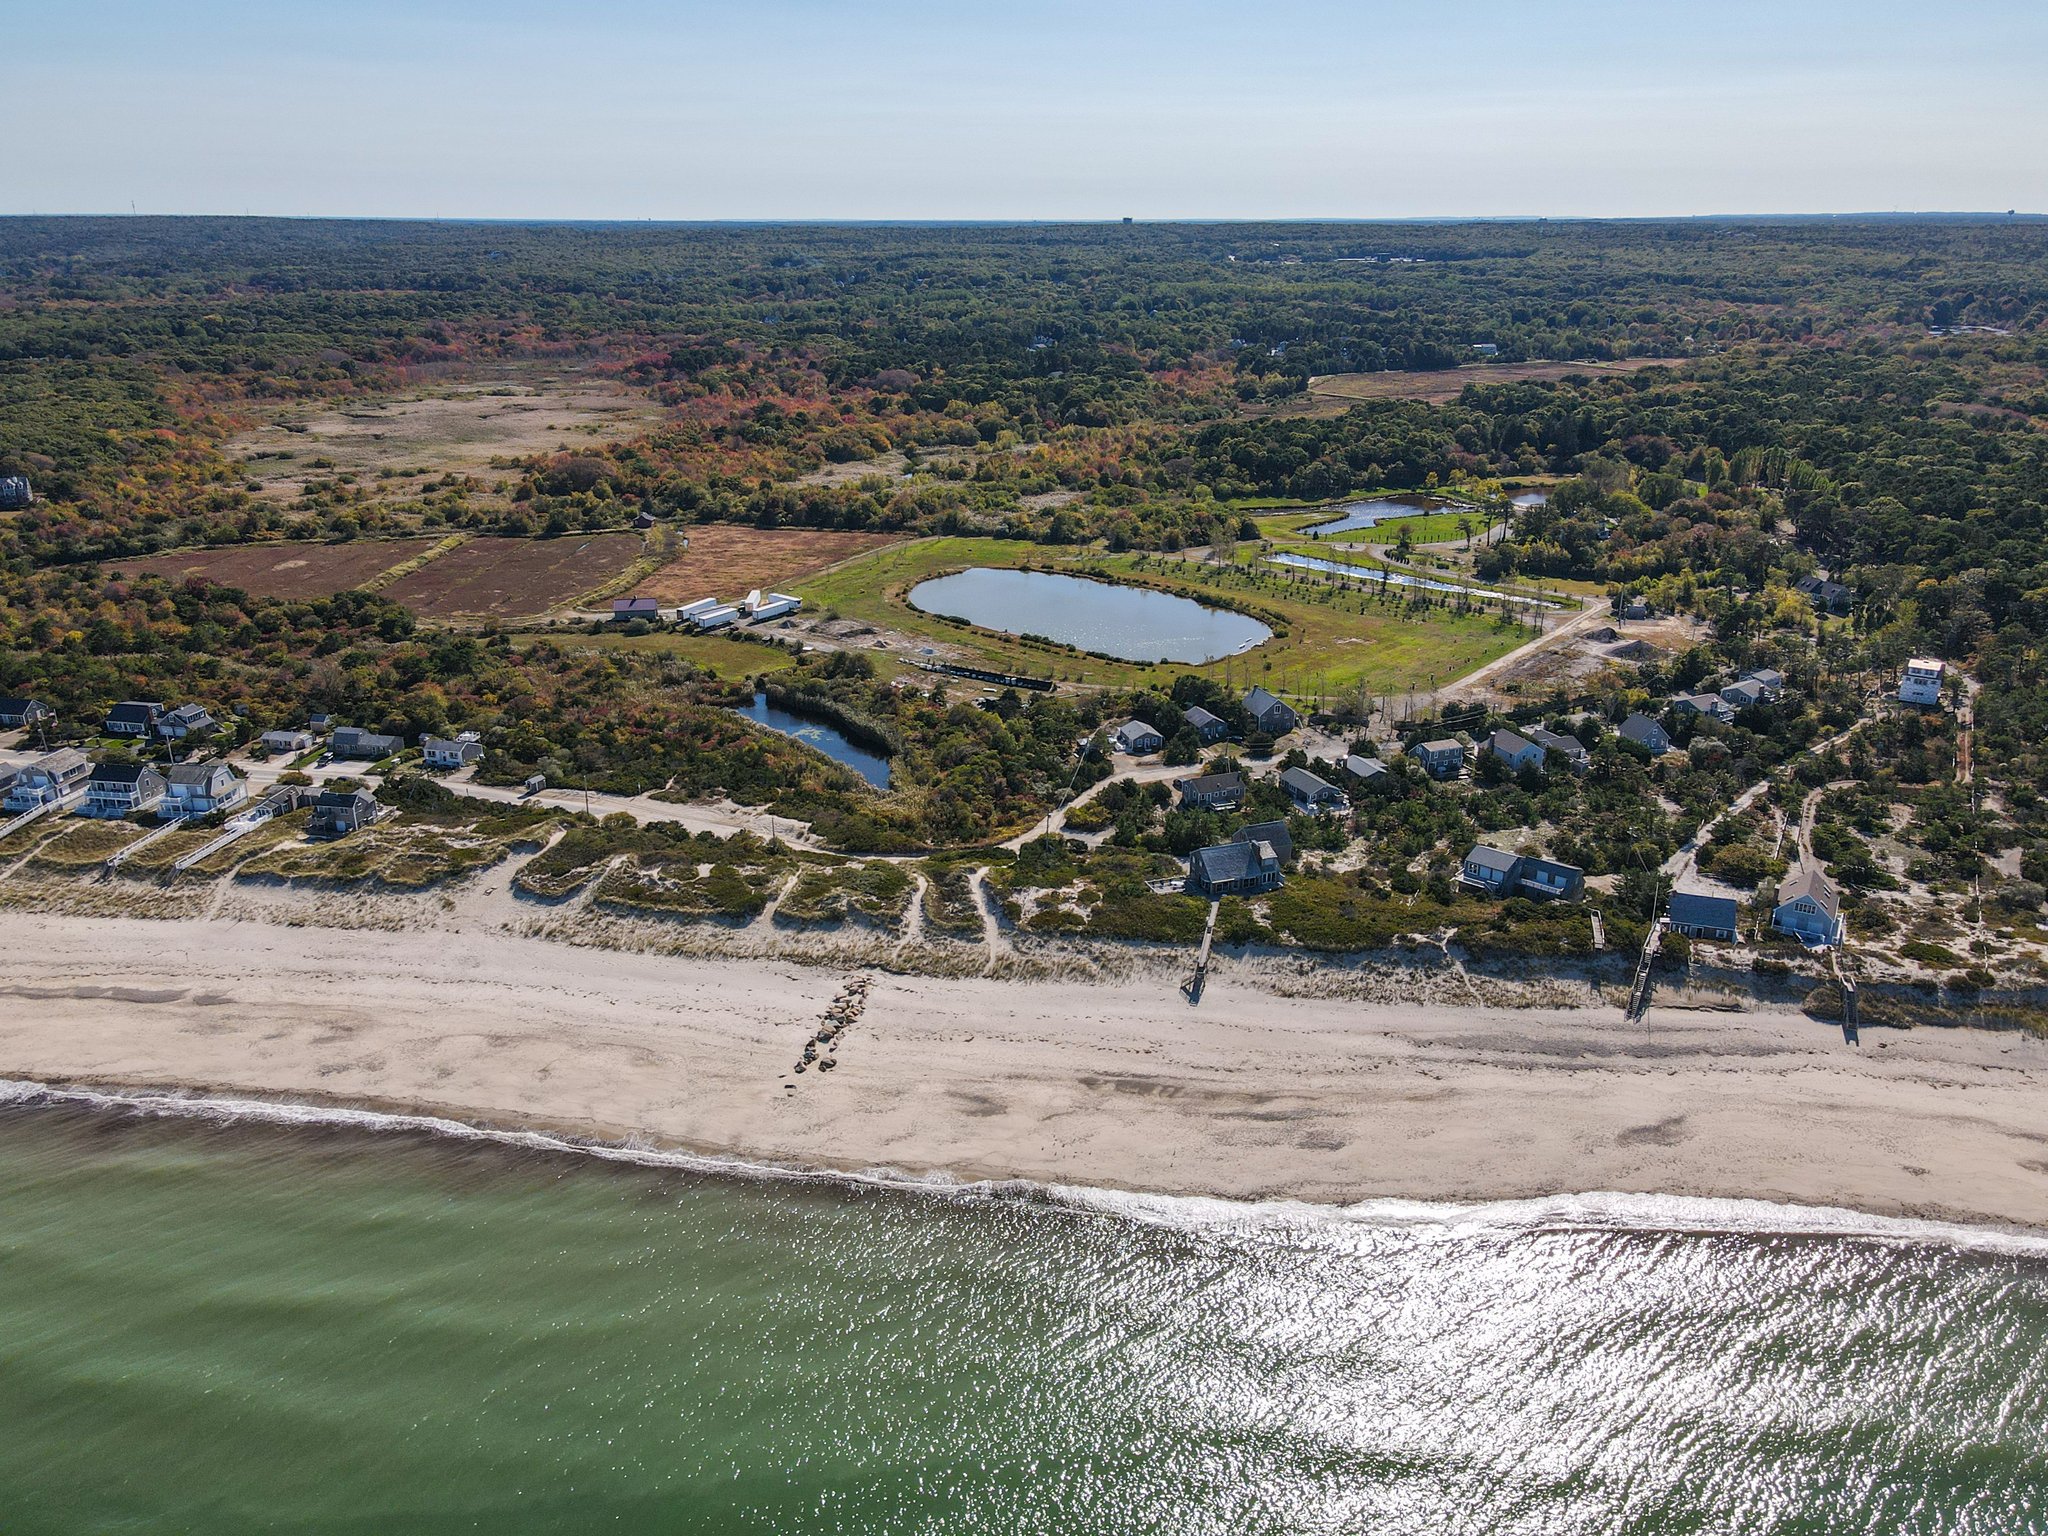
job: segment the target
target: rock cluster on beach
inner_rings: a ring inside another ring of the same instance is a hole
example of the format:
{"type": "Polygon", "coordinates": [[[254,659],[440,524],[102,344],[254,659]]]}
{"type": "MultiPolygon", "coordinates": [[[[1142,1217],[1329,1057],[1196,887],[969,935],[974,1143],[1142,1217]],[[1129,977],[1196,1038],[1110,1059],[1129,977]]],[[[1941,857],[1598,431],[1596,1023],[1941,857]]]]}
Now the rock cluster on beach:
{"type": "Polygon", "coordinates": [[[819,1029],[804,1045],[801,1058],[795,1065],[795,1072],[803,1073],[814,1063],[821,1072],[836,1068],[836,1046],[841,1035],[857,1021],[864,1009],[871,977],[862,975],[849,978],[842,986],[825,1012],[819,1029]]]}

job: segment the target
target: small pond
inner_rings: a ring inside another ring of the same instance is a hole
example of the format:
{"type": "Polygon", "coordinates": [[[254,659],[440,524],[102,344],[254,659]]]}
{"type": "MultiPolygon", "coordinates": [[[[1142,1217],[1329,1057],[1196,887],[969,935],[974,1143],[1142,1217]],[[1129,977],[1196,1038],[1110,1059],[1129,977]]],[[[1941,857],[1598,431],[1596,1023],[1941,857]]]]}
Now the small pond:
{"type": "Polygon", "coordinates": [[[1383,498],[1343,504],[1336,509],[1338,516],[1332,520],[1312,525],[1302,531],[1310,536],[1319,538],[1371,528],[1382,522],[1448,510],[1455,504],[1433,498],[1383,498]]]}
{"type": "Polygon", "coordinates": [[[1513,496],[1513,505],[1518,508],[1530,508],[1546,505],[1548,500],[1548,493],[1541,491],[1528,491],[1513,496]]]}
{"type": "Polygon", "coordinates": [[[764,727],[807,744],[857,773],[873,786],[884,790],[890,786],[891,769],[888,759],[847,739],[836,727],[808,719],[768,702],[765,693],[756,692],[750,705],[734,709],[736,713],[764,727]]]}
{"type": "Polygon", "coordinates": [[[908,595],[920,611],[962,619],[978,626],[1017,635],[1030,635],[1129,661],[1199,664],[1243,652],[1270,637],[1270,629],[1256,619],[1169,593],[1052,573],[991,568],[975,568],[920,582],[908,595]]]}
{"type": "Polygon", "coordinates": [[[1271,564],[1336,573],[1365,581],[1453,594],[1464,593],[1479,601],[1500,602],[1539,609],[1554,609],[1560,605],[1552,602],[1410,575],[1405,573],[1343,563],[1311,556],[1283,553],[1267,557],[1271,564]]]}

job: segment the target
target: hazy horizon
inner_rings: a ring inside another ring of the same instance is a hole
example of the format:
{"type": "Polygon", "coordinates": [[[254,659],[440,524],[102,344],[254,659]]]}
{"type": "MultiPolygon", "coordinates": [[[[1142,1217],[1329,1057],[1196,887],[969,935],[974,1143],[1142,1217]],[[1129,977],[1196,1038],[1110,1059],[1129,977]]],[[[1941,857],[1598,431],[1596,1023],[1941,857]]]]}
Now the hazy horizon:
{"type": "Polygon", "coordinates": [[[19,18],[10,45],[10,153],[0,165],[0,213],[249,215],[643,222],[1026,222],[1768,217],[2048,208],[2048,105],[2034,79],[2048,53],[2048,9],[2001,0],[1958,14],[1914,5],[1818,0],[1793,10],[1749,0],[1694,11],[1569,0],[1542,9],[1488,0],[1423,13],[1397,4],[1283,0],[1253,13],[1212,2],[1050,0],[1030,14],[891,0],[856,9],[805,0],[751,6],[623,0],[595,13],[535,0],[448,0],[427,12],[381,0],[348,8],[206,0],[172,10],[125,0],[81,0],[19,18]]]}

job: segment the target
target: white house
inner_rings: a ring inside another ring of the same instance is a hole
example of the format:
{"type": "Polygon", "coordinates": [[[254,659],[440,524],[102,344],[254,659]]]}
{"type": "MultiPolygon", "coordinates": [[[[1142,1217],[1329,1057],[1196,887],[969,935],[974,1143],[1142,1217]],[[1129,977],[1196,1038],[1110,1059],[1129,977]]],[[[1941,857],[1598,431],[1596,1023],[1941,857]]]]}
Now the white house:
{"type": "Polygon", "coordinates": [[[422,761],[428,768],[443,769],[459,768],[479,759],[484,751],[478,734],[474,732],[462,732],[453,740],[424,735],[421,741],[422,761]]]}
{"type": "Polygon", "coordinates": [[[1938,706],[1941,702],[1941,690],[1945,669],[1944,663],[1938,659],[1916,658],[1907,662],[1897,696],[1901,702],[1922,706],[1938,706]]]}
{"type": "Polygon", "coordinates": [[[162,815],[203,816],[231,808],[247,799],[247,784],[223,763],[173,765],[166,773],[162,815]]]}

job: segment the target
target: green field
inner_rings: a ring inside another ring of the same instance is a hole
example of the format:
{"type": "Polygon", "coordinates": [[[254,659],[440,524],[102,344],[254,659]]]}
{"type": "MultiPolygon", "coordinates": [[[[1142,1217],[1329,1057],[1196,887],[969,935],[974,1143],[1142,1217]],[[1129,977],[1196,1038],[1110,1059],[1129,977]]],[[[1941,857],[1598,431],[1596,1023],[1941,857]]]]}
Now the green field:
{"type": "Polygon", "coordinates": [[[638,637],[610,631],[594,635],[579,631],[552,631],[522,636],[523,644],[544,638],[566,649],[624,650],[681,657],[729,681],[737,681],[794,667],[796,658],[777,647],[744,641],[717,634],[697,634],[680,631],[658,630],[638,637]]]}
{"type": "Polygon", "coordinates": [[[979,538],[941,537],[891,546],[795,585],[809,606],[969,649],[998,669],[1097,686],[1167,686],[1184,671],[1305,695],[1363,688],[1380,693],[1447,682],[1530,639],[1529,629],[1486,615],[1417,610],[1318,580],[1292,579],[1245,556],[1228,565],[1213,565],[1172,556],[1108,555],[1094,549],[979,538]],[[1244,655],[1197,666],[1116,662],[962,626],[921,614],[904,601],[903,593],[928,576],[972,566],[1014,567],[1027,564],[1088,576],[1131,581],[1222,605],[1248,608],[1277,621],[1275,638],[1244,655]]]}

